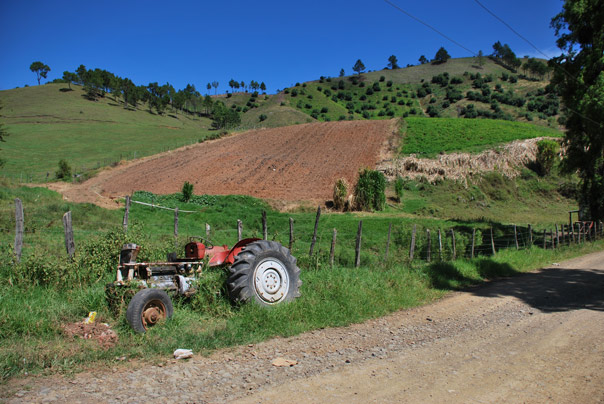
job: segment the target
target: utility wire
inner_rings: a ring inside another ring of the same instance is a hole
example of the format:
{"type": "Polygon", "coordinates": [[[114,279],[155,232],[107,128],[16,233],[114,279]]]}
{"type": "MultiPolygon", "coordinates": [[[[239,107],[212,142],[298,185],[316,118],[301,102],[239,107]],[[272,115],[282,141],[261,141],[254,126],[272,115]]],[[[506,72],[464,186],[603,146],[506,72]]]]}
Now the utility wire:
{"type": "Polygon", "coordinates": [[[434,27],[414,16],[388,0],[383,0],[388,4],[394,8],[427,27],[446,39],[473,55],[473,56],[477,56],[476,53],[466,47],[438,30],[434,27]]]}
{"type": "MultiPolygon", "coordinates": [[[[547,59],[550,59],[547,55],[535,46],[534,44],[519,33],[501,18],[494,13],[485,6],[478,0],[474,0],[477,4],[492,16],[498,20],[515,34],[527,43],[547,59]]],[[[554,67],[558,69],[581,85],[585,88],[585,84],[581,82],[578,78],[559,65],[555,64],[554,67]]],[[[578,115],[584,119],[589,121],[597,125],[602,126],[602,122],[598,122],[588,117],[577,111],[565,106],[565,108],[574,113],[578,115]]]]}
{"type": "Polygon", "coordinates": [[[543,52],[534,45],[534,44],[519,33],[502,19],[490,10],[485,6],[478,0],[474,0],[475,2],[492,16],[498,20],[519,37],[529,44],[532,47],[538,52],[543,55],[546,59],[550,58],[543,52]]]}

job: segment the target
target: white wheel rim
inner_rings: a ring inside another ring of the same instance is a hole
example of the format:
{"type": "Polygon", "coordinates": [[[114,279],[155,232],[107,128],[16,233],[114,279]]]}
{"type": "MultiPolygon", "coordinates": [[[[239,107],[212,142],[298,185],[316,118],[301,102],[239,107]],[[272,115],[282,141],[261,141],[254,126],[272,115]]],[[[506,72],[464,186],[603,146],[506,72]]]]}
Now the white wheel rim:
{"type": "Polygon", "coordinates": [[[258,298],[263,302],[269,304],[275,304],[285,299],[289,287],[289,276],[285,267],[279,260],[273,259],[268,259],[261,262],[254,270],[254,282],[255,292],[258,298]]]}

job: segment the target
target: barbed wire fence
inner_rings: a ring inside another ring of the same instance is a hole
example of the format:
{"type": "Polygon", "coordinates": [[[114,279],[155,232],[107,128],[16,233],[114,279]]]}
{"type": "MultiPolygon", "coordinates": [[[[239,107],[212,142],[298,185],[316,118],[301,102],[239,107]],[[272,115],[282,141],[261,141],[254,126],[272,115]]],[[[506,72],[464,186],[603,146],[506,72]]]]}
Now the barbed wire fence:
{"type": "MultiPolygon", "coordinates": [[[[590,242],[604,237],[604,224],[600,221],[578,221],[536,228],[531,225],[521,226],[514,224],[487,223],[481,226],[458,225],[446,228],[390,221],[379,237],[363,240],[363,219],[359,220],[358,226],[336,229],[321,227],[321,207],[318,207],[312,233],[295,231],[295,219],[282,220],[279,228],[269,233],[267,214],[263,211],[260,220],[248,226],[240,219],[234,220],[232,229],[213,230],[212,224],[206,222],[202,232],[208,240],[215,236],[235,242],[242,239],[244,232],[250,237],[268,239],[271,233],[273,239],[293,250],[299,258],[316,259],[323,258],[332,265],[351,266],[357,267],[396,258],[411,262],[415,261],[434,262],[492,256],[503,250],[520,250],[532,248],[553,249],[590,242]]],[[[173,224],[145,223],[145,229],[152,229],[156,234],[171,235],[178,241],[180,227],[188,214],[200,212],[168,207],[134,200],[127,196],[121,225],[124,232],[128,231],[130,210],[134,204],[149,209],[157,209],[173,217],[173,224]]],[[[15,233],[14,254],[19,261],[23,250],[23,241],[26,237],[22,202],[18,197],[15,201],[15,233]]],[[[78,231],[74,235],[70,210],[63,215],[66,253],[71,258],[77,247],[78,231]]],[[[111,226],[118,226],[118,223],[104,223],[111,226]]],[[[195,227],[200,228],[197,221],[195,227]]]]}

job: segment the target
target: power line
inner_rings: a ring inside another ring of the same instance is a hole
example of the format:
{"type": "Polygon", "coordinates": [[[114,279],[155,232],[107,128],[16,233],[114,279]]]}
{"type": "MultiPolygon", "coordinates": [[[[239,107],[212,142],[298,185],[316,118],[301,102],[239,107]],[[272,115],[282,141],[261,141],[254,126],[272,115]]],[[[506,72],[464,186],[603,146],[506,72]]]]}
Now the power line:
{"type": "Polygon", "coordinates": [[[465,50],[474,56],[478,56],[474,52],[458,42],[446,35],[429,24],[414,16],[388,0],[383,0],[388,4],[394,8],[427,27],[446,39],[456,45],[465,50]]]}
{"type": "MultiPolygon", "coordinates": [[[[519,33],[501,18],[490,10],[485,6],[478,0],[474,0],[478,5],[499,21],[509,29],[515,34],[527,43],[547,59],[550,59],[547,55],[535,46],[534,44],[519,33]]],[[[576,77],[561,66],[557,64],[554,64],[554,68],[558,69],[568,76],[570,78],[574,80],[585,88],[586,88],[585,84],[583,83],[576,77]]],[[[566,109],[578,115],[584,119],[589,121],[597,125],[602,126],[602,123],[594,120],[582,114],[582,113],[565,106],[566,109]]]]}
{"type": "Polygon", "coordinates": [[[485,6],[478,0],[474,0],[476,3],[491,15],[498,20],[514,33],[526,42],[538,52],[543,55],[546,59],[550,58],[543,52],[539,49],[531,42],[519,33],[502,19],[490,10],[485,6]]]}

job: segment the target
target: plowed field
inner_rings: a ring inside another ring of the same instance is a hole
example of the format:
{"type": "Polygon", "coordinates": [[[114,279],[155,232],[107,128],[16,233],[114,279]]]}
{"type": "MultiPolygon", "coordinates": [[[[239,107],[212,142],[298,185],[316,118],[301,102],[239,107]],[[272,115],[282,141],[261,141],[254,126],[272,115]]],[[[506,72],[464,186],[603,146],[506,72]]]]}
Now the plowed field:
{"type": "Polygon", "coordinates": [[[109,200],[140,190],[161,194],[179,193],[185,180],[194,185],[194,194],[240,194],[287,202],[314,201],[324,202],[332,198],[332,191],[335,179],[343,177],[353,184],[360,168],[367,167],[374,168],[388,150],[389,140],[395,137],[397,120],[384,121],[349,121],[305,124],[280,128],[255,130],[192,146],[128,163],[106,170],[96,177],[78,185],[60,185],[50,186],[63,193],[66,199],[81,202],[87,201],[107,206],[116,206],[109,200]]]}

